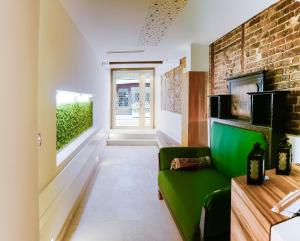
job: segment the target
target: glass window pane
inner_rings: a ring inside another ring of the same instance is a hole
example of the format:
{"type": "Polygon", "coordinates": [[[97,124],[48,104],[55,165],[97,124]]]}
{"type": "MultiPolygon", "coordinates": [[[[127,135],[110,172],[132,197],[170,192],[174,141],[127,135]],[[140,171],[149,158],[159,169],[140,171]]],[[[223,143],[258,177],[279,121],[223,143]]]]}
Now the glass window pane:
{"type": "Polygon", "coordinates": [[[154,71],[152,70],[113,70],[114,96],[113,105],[114,111],[114,127],[129,127],[138,128],[143,127],[152,128],[152,123],[151,116],[153,111],[151,106],[152,102],[152,83],[154,71]]]}

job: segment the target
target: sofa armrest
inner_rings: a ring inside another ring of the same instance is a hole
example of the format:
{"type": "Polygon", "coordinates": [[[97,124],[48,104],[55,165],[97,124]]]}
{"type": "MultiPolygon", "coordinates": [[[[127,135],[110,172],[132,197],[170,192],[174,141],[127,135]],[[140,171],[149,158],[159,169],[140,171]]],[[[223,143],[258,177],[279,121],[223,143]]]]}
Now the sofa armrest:
{"type": "Polygon", "coordinates": [[[230,224],[231,202],[231,192],[230,187],[222,189],[213,192],[207,195],[204,199],[204,203],[202,209],[200,223],[200,230],[201,240],[224,240],[222,241],[230,240],[230,224]]]}
{"type": "Polygon", "coordinates": [[[170,169],[171,163],[171,161],[175,158],[190,158],[204,156],[209,155],[210,157],[210,151],[209,147],[165,147],[160,149],[159,154],[159,170],[163,170],[170,169]]]}

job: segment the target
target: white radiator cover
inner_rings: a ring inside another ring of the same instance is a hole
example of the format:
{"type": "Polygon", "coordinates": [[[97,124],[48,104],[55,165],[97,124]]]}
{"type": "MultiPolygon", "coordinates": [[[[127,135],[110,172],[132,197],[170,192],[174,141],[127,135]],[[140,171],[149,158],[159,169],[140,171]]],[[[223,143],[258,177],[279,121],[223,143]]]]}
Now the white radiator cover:
{"type": "Polygon", "coordinates": [[[56,240],[73,207],[79,196],[83,188],[94,169],[97,167],[99,160],[99,156],[104,148],[106,141],[106,134],[102,132],[99,132],[94,135],[80,151],[73,158],[69,163],[62,171],[39,195],[39,219],[40,241],[49,241],[53,238],[56,240]]]}

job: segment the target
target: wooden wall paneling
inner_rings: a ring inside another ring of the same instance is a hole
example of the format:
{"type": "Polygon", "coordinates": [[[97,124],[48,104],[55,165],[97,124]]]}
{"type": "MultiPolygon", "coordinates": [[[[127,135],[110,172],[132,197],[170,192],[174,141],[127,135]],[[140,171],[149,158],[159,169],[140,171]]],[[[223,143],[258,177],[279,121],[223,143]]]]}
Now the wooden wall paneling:
{"type": "Polygon", "coordinates": [[[188,138],[189,130],[188,126],[189,118],[188,112],[189,100],[189,72],[185,72],[187,73],[183,73],[182,78],[182,126],[181,145],[184,146],[188,146],[188,138]]]}
{"type": "Polygon", "coordinates": [[[182,119],[182,146],[207,146],[207,134],[208,136],[207,127],[207,96],[208,76],[208,72],[189,72],[184,75],[183,82],[183,96],[182,119]]]}
{"type": "Polygon", "coordinates": [[[190,94],[189,101],[190,101],[189,108],[189,146],[207,146],[207,88],[206,90],[207,84],[207,73],[190,72],[190,76],[189,93],[190,94]]]}

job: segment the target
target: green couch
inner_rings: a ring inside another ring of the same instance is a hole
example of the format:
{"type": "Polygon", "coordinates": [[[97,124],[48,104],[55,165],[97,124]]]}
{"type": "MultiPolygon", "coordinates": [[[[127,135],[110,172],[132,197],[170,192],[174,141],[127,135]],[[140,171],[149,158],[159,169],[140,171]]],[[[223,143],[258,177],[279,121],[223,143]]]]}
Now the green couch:
{"type": "Polygon", "coordinates": [[[184,241],[209,240],[215,241],[219,240],[223,241],[230,240],[230,194],[231,178],[236,176],[245,175],[247,171],[246,163],[248,154],[251,150],[255,142],[259,142],[265,150],[267,147],[267,143],[262,133],[243,129],[215,122],[211,126],[211,143],[210,148],[206,147],[169,147],[161,148],[159,154],[159,173],[158,177],[159,193],[166,202],[180,231],[184,241]],[[197,170],[170,170],[170,164],[173,159],[177,157],[196,157],[210,154],[212,161],[212,167],[197,170]]]}

